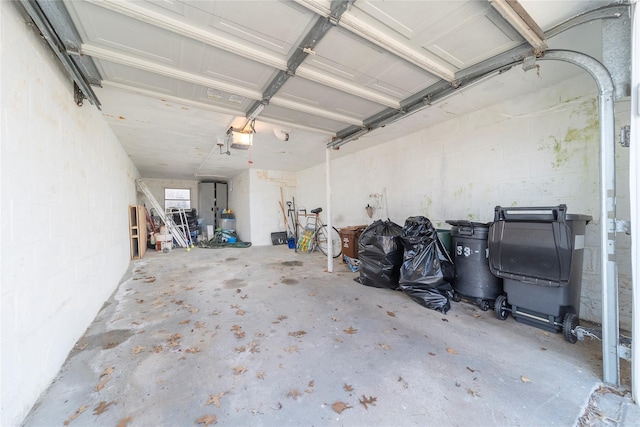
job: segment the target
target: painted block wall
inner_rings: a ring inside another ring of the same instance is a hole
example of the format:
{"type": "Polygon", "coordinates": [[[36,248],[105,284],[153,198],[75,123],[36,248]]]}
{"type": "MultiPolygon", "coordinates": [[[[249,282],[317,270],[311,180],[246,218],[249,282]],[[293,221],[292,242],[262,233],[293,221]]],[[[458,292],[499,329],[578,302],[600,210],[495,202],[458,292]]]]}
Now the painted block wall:
{"type": "MultiPolygon", "coordinates": [[[[436,227],[450,228],[444,221],[461,219],[482,222],[493,221],[494,206],[542,206],[567,204],[569,212],[592,215],[594,219],[587,227],[580,318],[600,323],[601,309],[599,251],[599,141],[596,89],[591,77],[584,75],[518,98],[475,111],[430,127],[398,140],[391,141],[333,160],[331,165],[333,223],[337,227],[373,222],[364,211],[367,204],[380,205],[373,219],[388,218],[402,226],[406,218],[413,215],[423,215],[431,219],[436,227]],[[383,195],[382,200],[370,196],[383,195]]],[[[326,206],[325,164],[298,173],[297,191],[300,196],[299,204],[326,206]]],[[[630,325],[630,305],[631,295],[629,238],[621,235],[617,243],[620,278],[621,327],[628,329],[630,325]]],[[[628,150],[617,147],[618,199],[618,219],[629,218],[628,197],[628,150]]],[[[628,106],[620,102],[618,117],[619,125],[628,120],[628,106]]]]}
{"type": "Polygon", "coordinates": [[[129,265],[128,205],[136,203],[135,180],[139,174],[98,110],[87,101],[82,108],[75,105],[72,93],[73,85],[44,41],[26,23],[13,2],[0,2],[0,34],[2,46],[1,79],[1,262],[2,347],[1,352],[1,426],[19,425],[39,396],[51,382],[74,345],[118,284],[129,265]]]}
{"type": "Polygon", "coordinates": [[[283,199],[285,214],[287,209],[286,202],[296,195],[296,174],[291,172],[250,169],[250,201],[251,235],[252,244],[257,246],[272,245],[271,233],[287,231],[281,208],[279,202],[283,199]],[[280,191],[282,187],[282,197],[280,191]]]}

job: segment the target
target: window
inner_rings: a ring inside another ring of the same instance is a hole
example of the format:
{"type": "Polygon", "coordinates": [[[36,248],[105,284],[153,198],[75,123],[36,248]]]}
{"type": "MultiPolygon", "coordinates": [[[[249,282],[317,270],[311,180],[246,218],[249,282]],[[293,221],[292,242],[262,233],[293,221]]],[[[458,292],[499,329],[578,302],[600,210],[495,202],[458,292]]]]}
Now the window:
{"type": "Polygon", "coordinates": [[[165,202],[165,209],[170,208],[174,208],[191,209],[190,189],[185,189],[165,188],[165,192],[164,196],[165,202]]]}

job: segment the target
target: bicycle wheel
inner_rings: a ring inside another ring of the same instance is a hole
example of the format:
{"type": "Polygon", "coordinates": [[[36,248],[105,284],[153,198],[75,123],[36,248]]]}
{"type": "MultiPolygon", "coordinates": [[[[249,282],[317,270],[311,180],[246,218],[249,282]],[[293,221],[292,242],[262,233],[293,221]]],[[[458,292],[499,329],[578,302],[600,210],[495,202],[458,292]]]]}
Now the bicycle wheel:
{"type": "MultiPolygon", "coordinates": [[[[316,232],[316,242],[317,246],[324,255],[328,255],[328,240],[327,227],[323,224],[316,232]]],[[[331,232],[332,245],[333,253],[333,258],[341,257],[340,256],[342,252],[342,247],[338,230],[334,227],[332,227],[331,232]]]]}

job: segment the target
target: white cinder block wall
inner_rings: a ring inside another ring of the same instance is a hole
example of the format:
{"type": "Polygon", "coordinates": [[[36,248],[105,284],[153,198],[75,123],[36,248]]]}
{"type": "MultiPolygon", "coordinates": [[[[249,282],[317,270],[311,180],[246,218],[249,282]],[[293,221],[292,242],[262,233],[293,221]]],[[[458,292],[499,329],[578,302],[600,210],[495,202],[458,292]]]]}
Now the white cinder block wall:
{"type": "Polygon", "coordinates": [[[0,22],[2,47],[1,76],[2,133],[1,138],[1,296],[2,300],[1,355],[2,372],[1,426],[19,425],[40,394],[51,382],[74,345],[118,284],[130,261],[127,206],[136,202],[135,180],[137,171],[96,107],[86,101],[82,108],[75,105],[72,93],[73,85],[46,44],[17,11],[15,3],[2,1],[0,5],[0,22]]]}
{"type": "Polygon", "coordinates": [[[250,169],[250,201],[251,241],[253,245],[272,245],[271,232],[286,231],[286,226],[280,206],[281,196],[280,190],[282,187],[282,196],[285,212],[287,208],[286,201],[295,197],[296,179],[296,173],[254,169],[250,169]]]}
{"type": "MultiPolygon", "coordinates": [[[[581,318],[599,323],[601,307],[599,263],[599,138],[596,91],[594,82],[586,74],[555,86],[461,116],[433,126],[403,138],[332,160],[332,200],[333,222],[336,227],[371,223],[365,211],[366,204],[374,206],[378,200],[370,195],[380,194],[385,195],[373,219],[388,218],[402,226],[407,216],[425,215],[439,228],[449,228],[445,221],[460,219],[482,222],[493,221],[494,206],[541,206],[567,204],[569,212],[592,215],[594,219],[587,228],[581,311],[581,318]]],[[[325,164],[298,173],[297,192],[300,196],[298,204],[309,207],[326,206],[325,164]]],[[[618,257],[620,276],[621,327],[629,330],[631,290],[629,238],[621,235],[618,241],[618,257]]],[[[628,220],[628,149],[617,147],[618,189],[618,218],[628,220]]],[[[621,103],[618,107],[618,126],[628,122],[628,104],[621,103]]]]}

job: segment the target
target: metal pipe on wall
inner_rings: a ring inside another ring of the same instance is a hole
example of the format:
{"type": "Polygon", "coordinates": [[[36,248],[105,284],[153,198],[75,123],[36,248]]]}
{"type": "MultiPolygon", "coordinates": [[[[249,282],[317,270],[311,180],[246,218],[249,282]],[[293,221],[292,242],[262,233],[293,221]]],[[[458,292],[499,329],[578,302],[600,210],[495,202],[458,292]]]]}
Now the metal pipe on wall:
{"type": "Polygon", "coordinates": [[[632,273],[632,330],[631,371],[632,396],[636,404],[640,404],[640,362],[639,358],[640,352],[640,290],[638,286],[640,275],[638,260],[640,253],[639,243],[640,239],[640,211],[639,207],[640,195],[640,186],[638,182],[640,178],[640,148],[638,144],[640,140],[640,17],[636,4],[632,8],[632,19],[631,102],[631,112],[630,125],[631,129],[630,148],[630,179],[630,216],[632,237],[631,241],[632,257],[631,255],[632,273]]]}

